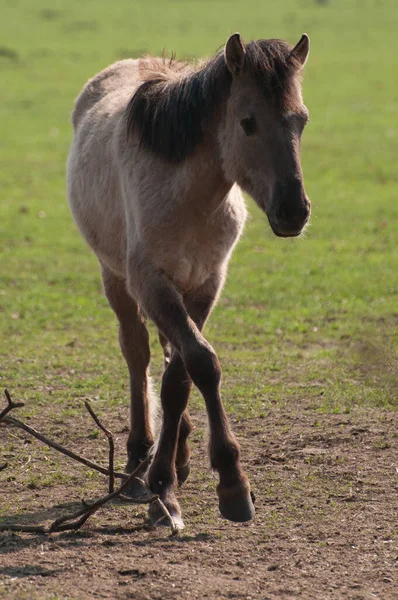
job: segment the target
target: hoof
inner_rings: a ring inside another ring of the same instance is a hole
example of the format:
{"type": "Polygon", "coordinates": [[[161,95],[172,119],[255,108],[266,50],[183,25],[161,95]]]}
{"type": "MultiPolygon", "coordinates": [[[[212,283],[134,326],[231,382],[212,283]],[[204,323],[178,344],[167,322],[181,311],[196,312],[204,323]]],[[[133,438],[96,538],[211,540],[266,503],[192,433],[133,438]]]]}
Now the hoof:
{"type": "Polygon", "coordinates": [[[177,474],[178,485],[181,486],[187,479],[189,475],[190,471],[190,462],[187,463],[187,464],[177,468],[176,470],[177,474]]]}
{"type": "Polygon", "coordinates": [[[144,498],[148,497],[148,490],[138,479],[133,479],[127,488],[123,491],[123,495],[133,499],[144,498]]]}
{"type": "Polygon", "coordinates": [[[153,457],[149,453],[146,457],[139,460],[135,457],[133,458],[129,455],[127,462],[124,472],[128,475],[132,473],[140,466],[140,468],[137,472],[137,477],[143,478],[145,472],[148,470],[149,464],[153,457]]]}
{"type": "MultiPolygon", "coordinates": [[[[150,526],[152,529],[156,526],[163,526],[170,527],[170,523],[168,518],[164,516],[164,513],[156,503],[150,505],[148,513],[150,526]]],[[[168,509],[173,520],[176,530],[179,531],[183,530],[185,526],[182,518],[180,513],[175,510],[168,509]]]]}
{"type": "MultiPolygon", "coordinates": [[[[148,496],[148,491],[145,485],[140,480],[145,480],[145,473],[148,468],[148,465],[144,466],[144,461],[140,464],[143,464],[143,468],[138,470],[136,474],[137,479],[133,479],[129,486],[124,490],[123,494],[131,498],[144,498],[148,496]]],[[[133,461],[129,459],[125,469],[125,474],[129,475],[135,471],[138,466],[137,461],[133,461]]]]}
{"type": "Polygon", "coordinates": [[[223,517],[234,522],[245,522],[254,518],[255,510],[251,493],[247,490],[245,493],[235,494],[223,492],[219,494],[219,508],[223,517]]]}

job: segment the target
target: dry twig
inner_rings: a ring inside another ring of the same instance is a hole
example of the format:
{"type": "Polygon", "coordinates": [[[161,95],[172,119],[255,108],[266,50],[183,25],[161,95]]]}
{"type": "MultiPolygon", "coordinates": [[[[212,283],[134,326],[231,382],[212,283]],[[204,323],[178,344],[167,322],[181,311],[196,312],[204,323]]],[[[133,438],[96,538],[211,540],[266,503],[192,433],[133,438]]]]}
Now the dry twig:
{"type": "MultiPolygon", "coordinates": [[[[79,529],[94,513],[111,500],[117,497],[130,503],[139,504],[145,504],[156,503],[169,522],[173,535],[178,533],[178,528],[165,505],[157,495],[153,495],[143,480],[138,477],[149,465],[151,457],[142,462],[130,475],[114,472],[114,443],[112,433],[103,426],[94,412],[88,401],[84,401],[86,408],[96,423],[108,438],[109,446],[109,463],[108,470],[82,457],[50,439],[18,419],[6,416],[12,409],[23,406],[25,403],[14,403],[8,391],[4,390],[8,405],[0,414],[0,420],[14,425],[25,431],[50,447],[96,471],[109,476],[109,493],[92,503],[82,501],[82,508],[74,513],[64,515],[56,519],[47,530],[44,526],[9,524],[0,524],[0,531],[8,530],[13,531],[37,533],[51,533],[79,529]],[[131,498],[122,494],[135,479],[142,484],[143,489],[147,494],[147,498],[131,498]],[[113,490],[115,477],[119,478],[124,480],[117,490],[113,490]]],[[[0,468],[0,470],[5,469],[7,463],[0,468]]]]}
{"type": "MultiPolygon", "coordinates": [[[[16,418],[11,416],[7,416],[2,419],[5,423],[9,423],[25,431],[37,439],[61,453],[84,465],[105,475],[109,475],[109,470],[79,455],[47,437],[28,425],[16,418]]],[[[123,473],[115,472],[114,475],[115,478],[126,479],[127,475],[123,473]]]]}
{"type": "Polygon", "coordinates": [[[23,402],[15,403],[13,402],[9,393],[7,389],[4,389],[4,394],[7,400],[7,406],[1,411],[0,416],[0,422],[12,409],[21,407],[25,406],[23,402]]]}
{"type": "Polygon", "coordinates": [[[110,495],[114,490],[114,442],[112,434],[100,421],[96,414],[94,412],[89,401],[86,399],[84,403],[87,410],[100,429],[104,432],[108,440],[109,446],[109,458],[108,465],[109,481],[109,485],[108,490],[110,495]]]}

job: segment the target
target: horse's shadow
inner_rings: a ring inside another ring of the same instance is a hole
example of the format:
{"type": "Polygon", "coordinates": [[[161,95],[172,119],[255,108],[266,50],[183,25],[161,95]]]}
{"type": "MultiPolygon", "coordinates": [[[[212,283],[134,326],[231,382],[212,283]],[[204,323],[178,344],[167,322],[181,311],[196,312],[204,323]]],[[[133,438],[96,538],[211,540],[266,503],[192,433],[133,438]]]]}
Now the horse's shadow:
{"type": "MultiPolygon", "coordinates": [[[[28,538],[24,532],[6,529],[6,526],[40,526],[44,524],[48,525],[56,519],[67,514],[72,514],[77,511],[82,507],[82,503],[77,501],[68,502],[57,504],[49,508],[39,510],[25,513],[3,516],[0,520],[0,524],[3,528],[0,532],[0,554],[13,553],[42,543],[44,538],[49,534],[31,532],[28,538]]],[[[137,515],[136,518],[138,522],[129,526],[104,526],[89,525],[87,529],[83,529],[68,531],[60,533],[54,533],[58,542],[68,546],[81,546],[85,545],[88,538],[92,544],[92,539],[95,534],[116,535],[133,533],[145,529],[146,525],[141,516],[137,515]]],[[[123,503],[117,500],[109,504],[121,505],[123,503]]],[[[133,519],[135,515],[133,513],[130,518],[133,519]]]]}
{"type": "Polygon", "coordinates": [[[68,513],[72,513],[82,507],[81,502],[75,501],[60,503],[48,508],[47,508],[33,512],[28,512],[20,514],[16,514],[2,517],[0,521],[2,525],[18,525],[29,526],[27,525],[37,526],[47,521],[54,520],[64,514],[68,513]]]}
{"type": "Polygon", "coordinates": [[[47,569],[41,566],[37,565],[26,565],[22,566],[8,566],[0,567],[0,576],[2,575],[13,578],[34,577],[36,576],[49,577],[62,573],[66,569],[47,569]]]}
{"type": "MultiPolygon", "coordinates": [[[[92,546],[99,534],[110,538],[97,543],[111,546],[118,543],[111,538],[125,534],[127,535],[149,530],[148,524],[142,515],[132,513],[130,518],[133,522],[129,525],[113,525],[99,526],[89,522],[85,529],[51,534],[56,537],[57,543],[67,547],[83,547],[87,545],[92,546]]],[[[22,514],[16,514],[2,517],[0,523],[3,527],[8,525],[13,526],[37,526],[50,523],[59,517],[67,514],[71,514],[81,508],[81,502],[75,501],[57,504],[52,507],[22,514]]],[[[14,553],[41,544],[48,534],[38,533],[30,533],[28,537],[24,532],[1,530],[0,535],[0,555],[14,553]]],[[[187,542],[202,541],[208,538],[208,534],[202,533],[187,535],[171,536],[167,527],[159,527],[153,530],[154,535],[149,539],[133,538],[128,542],[138,546],[145,546],[160,542],[187,542]]],[[[34,574],[30,570],[40,568],[32,565],[26,565],[26,572],[22,570],[20,576],[28,576],[34,574]]],[[[117,498],[108,504],[127,506],[127,505],[117,498]]],[[[0,568],[0,574],[13,575],[0,568]]],[[[35,573],[44,576],[54,573],[35,573]]]]}

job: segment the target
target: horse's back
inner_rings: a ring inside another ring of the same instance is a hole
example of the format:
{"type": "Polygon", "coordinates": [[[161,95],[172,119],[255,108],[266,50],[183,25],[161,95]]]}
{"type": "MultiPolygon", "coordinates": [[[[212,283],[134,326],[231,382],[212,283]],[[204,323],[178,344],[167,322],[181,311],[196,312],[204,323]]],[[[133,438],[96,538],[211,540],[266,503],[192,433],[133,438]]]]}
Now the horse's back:
{"type": "Polygon", "coordinates": [[[138,60],[128,59],[114,63],[89,80],[76,100],[72,116],[72,121],[75,130],[83,118],[93,107],[107,97],[120,94],[124,98],[127,91],[131,95],[132,91],[136,88],[139,83],[138,78],[138,60]]]}
{"type": "Polygon", "coordinates": [[[122,275],[124,271],[124,265],[126,246],[126,235],[125,218],[117,166],[118,159],[116,149],[123,126],[123,115],[128,102],[135,89],[140,86],[138,60],[127,59],[113,64],[90,79],[76,100],[72,118],[75,132],[72,146],[69,154],[67,174],[68,202],[75,220],[84,238],[103,264],[122,275]]]}

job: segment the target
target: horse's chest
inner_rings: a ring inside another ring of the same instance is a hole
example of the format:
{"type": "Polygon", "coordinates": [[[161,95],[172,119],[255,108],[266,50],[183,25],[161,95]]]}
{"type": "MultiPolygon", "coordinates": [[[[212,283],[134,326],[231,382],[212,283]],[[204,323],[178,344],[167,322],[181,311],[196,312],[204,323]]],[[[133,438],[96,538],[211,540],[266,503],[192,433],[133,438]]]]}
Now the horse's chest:
{"type": "Polygon", "coordinates": [[[206,224],[202,223],[200,228],[193,226],[180,232],[176,231],[168,247],[168,251],[162,258],[163,268],[168,275],[182,292],[188,292],[198,288],[204,284],[209,277],[216,273],[228,258],[240,232],[237,223],[230,219],[219,222],[209,220],[206,224]]]}
{"type": "Polygon", "coordinates": [[[176,284],[184,291],[188,291],[192,289],[196,289],[205,283],[206,280],[215,272],[224,261],[228,252],[228,247],[220,241],[205,246],[195,239],[191,239],[178,247],[174,261],[172,277],[176,284]]]}

